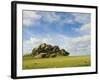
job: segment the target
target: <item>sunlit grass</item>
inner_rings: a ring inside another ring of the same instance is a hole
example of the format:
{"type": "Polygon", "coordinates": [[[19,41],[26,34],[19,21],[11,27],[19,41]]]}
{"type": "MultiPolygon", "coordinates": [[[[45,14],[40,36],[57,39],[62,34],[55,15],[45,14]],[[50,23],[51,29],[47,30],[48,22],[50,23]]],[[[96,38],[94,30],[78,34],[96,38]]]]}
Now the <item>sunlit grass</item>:
{"type": "Polygon", "coordinates": [[[36,59],[29,55],[28,56],[24,56],[23,59],[23,66],[22,64],[24,70],[25,69],[37,69],[41,68],[39,69],[44,68],[54,68],[69,67],[77,67],[90,66],[91,64],[90,60],[90,56],[58,56],[54,58],[44,58],[36,59]]]}

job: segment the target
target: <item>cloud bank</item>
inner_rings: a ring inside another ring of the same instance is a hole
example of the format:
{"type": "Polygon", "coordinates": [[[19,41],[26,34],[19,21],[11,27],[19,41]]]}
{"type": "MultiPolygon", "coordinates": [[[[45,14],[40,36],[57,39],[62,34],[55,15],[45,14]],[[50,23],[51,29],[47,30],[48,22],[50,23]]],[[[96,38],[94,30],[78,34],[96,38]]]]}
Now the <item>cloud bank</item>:
{"type": "Polygon", "coordinates": [[[47,43],[53,45],[57,45],[61,48],[63,48],[67,50],[72,54],[70,55],[90,55],[91,47],[91,31],[90,18],[90,14],[86,13],[80,13],[58,12],[53,12],[37,11],[24,11],[23,14],[23,45],[23,54],[30,53],[34,47],[36,47],[42,43],[47,43]]]}

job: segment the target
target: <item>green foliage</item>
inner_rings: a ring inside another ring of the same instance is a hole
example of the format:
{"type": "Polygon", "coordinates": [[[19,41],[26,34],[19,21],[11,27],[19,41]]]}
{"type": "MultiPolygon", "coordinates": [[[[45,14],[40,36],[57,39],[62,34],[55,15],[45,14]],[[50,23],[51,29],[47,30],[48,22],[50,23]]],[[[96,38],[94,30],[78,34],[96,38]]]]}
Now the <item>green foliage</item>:
{"type": "Polygon", "coordinates": [[[67,55],[71,54],[64,49],[62,49],[61,52],[64,56],[69,56],[67,55]]]}

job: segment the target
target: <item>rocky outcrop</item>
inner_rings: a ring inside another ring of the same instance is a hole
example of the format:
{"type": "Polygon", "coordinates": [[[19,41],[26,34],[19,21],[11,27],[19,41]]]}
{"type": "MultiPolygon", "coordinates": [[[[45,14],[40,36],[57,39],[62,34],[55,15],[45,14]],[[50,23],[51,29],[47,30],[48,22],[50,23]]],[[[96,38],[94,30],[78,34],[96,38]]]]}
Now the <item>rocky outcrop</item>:
{"type": "Polygon", "coordinates": [[[38,47],[33,49],[32,51],[32,55],[36,58],[46,58],[53,57],[53,58],[59,55],[60,57],[60,55],[65,56],[69,56],[67,55],[71,54],[64,49],[60,49],[58,46],[54,46],[44,43],[38,46],[38,47]]]}

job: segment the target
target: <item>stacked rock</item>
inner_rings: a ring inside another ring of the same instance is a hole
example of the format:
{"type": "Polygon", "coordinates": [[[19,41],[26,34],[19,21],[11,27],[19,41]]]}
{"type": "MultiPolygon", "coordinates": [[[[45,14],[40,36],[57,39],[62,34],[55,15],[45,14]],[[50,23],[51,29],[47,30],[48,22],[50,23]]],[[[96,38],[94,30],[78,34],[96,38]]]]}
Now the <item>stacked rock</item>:
{"type": "Polygon", "coordinates": [[[59,55],[60,57],[60,55],[65,56],[69,56],[67,55],[71,54],[64,49],[60,49],[58,46],[54,46],[44,43],[42,44],[40,44],[36,49],[35,47],[32,51],[32,55],[36,58],[44,58],[55,57],[59,55]]]}

